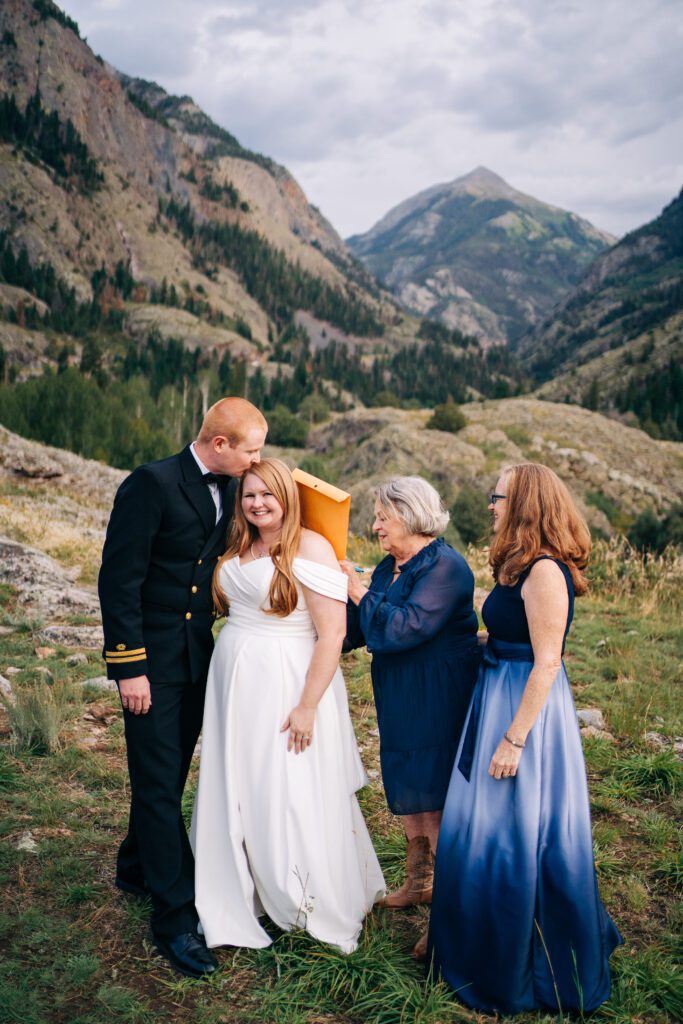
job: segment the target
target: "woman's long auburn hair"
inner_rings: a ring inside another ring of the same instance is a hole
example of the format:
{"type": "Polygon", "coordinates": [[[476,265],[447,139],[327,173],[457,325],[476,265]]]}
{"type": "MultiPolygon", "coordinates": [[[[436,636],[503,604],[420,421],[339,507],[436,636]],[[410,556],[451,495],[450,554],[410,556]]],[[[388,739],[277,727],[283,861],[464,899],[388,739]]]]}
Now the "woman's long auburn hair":
{"type": "Polygon", "coordinates": [[[237,494],[233,521],[229,532],[226,550],[217,563],[212,582],[212,594],[215,607],[221,614],[228,614],[229,602],[220,585],[219,575],[223,562],[230,558],[244,555],[259,536],[257,527],[249,523],[244,514],[242,503],[245,479],[249,474],[257,475],[283,508],[283,524],[280,539],[271,551],[275,569],[269,591],[270,607],[264,610],[268,613],[283,616],[289,615],[297,608],[298,592],[293,570],[293,561],[298,552],[302,531],[301,512],[298,488],[288,467],[279,459],[263,459],[249,469],[240,482],[237,494]]]}
{"type": "Polygon", "coordinates": [[[584,574],[591,549],[590,532],[567,487],[551,469],[539,463],[523,463],[511,467],[502,473],[507,485],[507,503],[506,516],[499,531],[494,535],[489,552],[489,563],[492,567],[494,579],[504,585],[514,585],[525,568],[541,553],[548,553],[567,565],[572,577],[576,595],[584,594],[588,588],[588,582],[584,574]]]}

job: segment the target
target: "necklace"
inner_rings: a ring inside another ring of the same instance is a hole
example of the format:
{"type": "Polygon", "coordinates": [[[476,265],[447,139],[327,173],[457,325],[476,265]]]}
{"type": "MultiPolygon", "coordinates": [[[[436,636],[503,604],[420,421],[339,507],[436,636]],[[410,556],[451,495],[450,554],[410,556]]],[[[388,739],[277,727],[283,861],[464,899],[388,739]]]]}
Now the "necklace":
{"type": "Polygon", "coordinates": [[[250,550],[253,560],[257,560],[261,558],[267,557],[265,553],[262,553],[257,555],[254,550],[254,541],[250,546],[250,550]]]}

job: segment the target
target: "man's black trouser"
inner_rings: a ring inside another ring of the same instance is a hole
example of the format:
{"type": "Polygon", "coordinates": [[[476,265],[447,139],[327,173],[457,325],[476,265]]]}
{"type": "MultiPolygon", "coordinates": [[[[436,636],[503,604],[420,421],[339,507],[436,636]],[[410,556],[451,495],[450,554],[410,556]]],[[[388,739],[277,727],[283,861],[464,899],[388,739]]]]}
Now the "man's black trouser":
{"type": "Polygon", "coordinates": [[[124,710],[124,722],[131,790],[131,807],[128,833],[119,850],[117,864],[117,878],[124,882],[147,886],[153,905],[151,924],[154,935],[167,938],[196,929],[198,919],[194,903],[194,860],[182,815],[182,796],[193,753],[201,728],[206,684],[202,682],[151,683],[152,706],[146,715],[136,715],[124,710]]]}

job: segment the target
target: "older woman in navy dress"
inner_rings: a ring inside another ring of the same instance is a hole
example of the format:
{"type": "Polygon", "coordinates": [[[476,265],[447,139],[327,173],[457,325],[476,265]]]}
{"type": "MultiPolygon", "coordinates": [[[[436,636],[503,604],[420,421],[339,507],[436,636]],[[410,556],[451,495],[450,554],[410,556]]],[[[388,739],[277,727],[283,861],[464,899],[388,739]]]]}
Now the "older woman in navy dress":
{"type": "Polygon", "coordinates": [[[435,965],[466,1005],[486,1012],[513,1013],[535,1009],[590,1012],[608,998],[610,991],[608,957],[622,939],[599,899],[593,857],[588,792],[577,717],[562,660],[565,638],[572,619],[574,596],[587,590],[584,574],[590,548],[590,535],[566,488],[551,470],[535,463],[514,466],[502,475],[491,498],[494,537],[489,556],[496,583],[482,610],[490,636],[449,789],[439,841],[429,939],[435,965]]]}
{"type": "Polygon", "coordinates": [[[443,805],[466,712],[481,660],[477,636],[477,618],[473,608],[474,577],[464,558],[440,537],[450,518],[434,488],[420,477],[398,477],[377,488],[373,527],[387,555],[372,574],[369,591],[362,585],[351,563],[341,563],[349,579],[348,629],[346,649],[366,645],[372,654],[372,677],[380,737],[380,757],[384,787],[391,812],[401,817],[408,839],[406,882],[382,901],[387,908],[401,908],[431,901],[434,857],[443,805]]]}

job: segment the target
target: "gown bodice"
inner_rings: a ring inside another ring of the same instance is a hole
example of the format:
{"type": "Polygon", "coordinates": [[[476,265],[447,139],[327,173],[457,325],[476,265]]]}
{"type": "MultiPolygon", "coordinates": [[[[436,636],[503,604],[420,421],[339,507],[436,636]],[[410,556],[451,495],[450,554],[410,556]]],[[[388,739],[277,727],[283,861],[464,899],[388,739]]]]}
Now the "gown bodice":
{"type": "Polygon", "coordinates": [[[287,616],[276,615],[268,612],[270,586],[274,569],[272,559],[266,558],[241,564],[237,555],[222,564],[219,577],[221,586],[230,604],[226,628],[249,630],[252,634],[269,635],[276,634],[281,637],[316,637],[316,631],[307,604],[302,586],[328,597],[345,603],[347,598],[347,580],[345,574],[314,561],[298,557],[292,562],[297,583],[298,601],[296,609],[287,616]]]}
{"type": "Polygon", "coordinates": [[[521,574],[514,585],[505,585],[497,582],[485,601],[482,610],[482,617],[491,638],[509,643],[530,644],[530,636],[524,602],[521,592],[522,587],[535,563],[543,559],[549,558],[557,564],[562,571],[566,581],[569,603],[564,635],[565,639],[573,618],[574,604],[574,588],[570,570],[564,563],[547,555],[542,555],[532,561],[521,574]]]}

